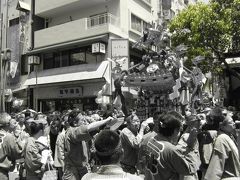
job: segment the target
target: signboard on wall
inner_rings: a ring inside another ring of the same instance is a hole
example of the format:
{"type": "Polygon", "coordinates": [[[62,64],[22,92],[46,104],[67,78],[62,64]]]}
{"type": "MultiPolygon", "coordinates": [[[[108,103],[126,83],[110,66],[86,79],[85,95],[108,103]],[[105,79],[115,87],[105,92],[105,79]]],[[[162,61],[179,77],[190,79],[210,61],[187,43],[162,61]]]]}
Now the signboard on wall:
{"type": "Polygon", "coordinates": [[[111,54],[112,58],[117,57],[128,57],[129,55],[129,43],[128,39],[111,39],[111,54]]]}
{"type": "Polygon", "coordinates": [[[92,52],[93,54],[98,53],[100,53],[105,54],[105,50],[106,52],[105,48],[106,50],[105,45],[104,43],[95,43],[93,44],[92,45],[92,52]]]}
{"type": "Polygon", "coordinates": [[[129,67],[129,43],[128,39],[124,39],[120,38],[122,39],[111,39],[111,58],[116,61],[116,62],[120,64],[122,70],[127,70],[129,67]]]}
{"type": "Polygon", "coordinates": [[[61,97],[81,97],[83,96],[83,92],[82,87],[71,87],[69,88],[59,88],[58,91],[58,96],[61,97]]]}

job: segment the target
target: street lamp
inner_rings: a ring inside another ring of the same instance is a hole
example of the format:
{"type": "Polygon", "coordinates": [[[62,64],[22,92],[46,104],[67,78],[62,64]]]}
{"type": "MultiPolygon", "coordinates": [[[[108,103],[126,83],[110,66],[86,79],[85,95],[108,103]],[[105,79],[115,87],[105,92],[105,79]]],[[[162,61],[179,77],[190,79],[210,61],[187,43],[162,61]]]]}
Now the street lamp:
{"type": "Polygon", "coordinates": [[[5,112],[5,94],[6,78],[7,72],[9,65],[9,63],[11,59],[11,50],[8,48],[4,49],[1,53],[0,64],[0,82],[1,80],[0,85],[0,112],[5,112]]]}
{"type": "Polygon", "coordinates": [[[36,108],[38,108],[38,81],[37,81],[38,79],[37,66],[40,65],[40,57],[38,56],[29,56],[28,59],[28,64],[34,66],[36,79],[36,83],[35,88],[36,86],[35,102],[36,108]]]}

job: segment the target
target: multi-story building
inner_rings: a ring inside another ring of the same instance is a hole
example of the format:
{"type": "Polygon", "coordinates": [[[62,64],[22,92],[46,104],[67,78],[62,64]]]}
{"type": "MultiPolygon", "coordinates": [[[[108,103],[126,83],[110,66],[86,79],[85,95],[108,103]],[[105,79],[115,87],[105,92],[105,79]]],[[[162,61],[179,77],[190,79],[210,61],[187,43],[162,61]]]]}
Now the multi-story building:
{"type": "MultiPolygon", "coordinates": [[[[1,28],[0,39],[0,47],[2,51],[10,47],[11,51],[11,60],[10,66],[11,74],[14,78],[7,76],[7,81],[5,82],[6,88],[10,88],[14,91],[14,96],[24,98],[26,104],[27,97],[26,92],[27,92],[25,86],[22,86],[27,78],[27,75],[22,75],[26,73],[21,73],[21,62],[20,60],[23,53],[28,45],[30,41],[29,29],[30,19],[29,21],[30,13],[30,0],[24,2],[15,0],[2,0],[0,3],[1,23],[0,30],[1,28]],[[17,7],[23,11],[22,13],[16,9],[17,7]],[[17,69],[13,67],[18,67],[17,69]],[[18,4],[21,3],[21,5],[18,4]]],[[[11,103],[7,103],[8,107],[8,111],[10,109],[11,103]]],[[[3,88],[3,83],[1,80],[1,88],[3,88]]],[[[3,66],[1,68],[2,72],[4,71],[3,66]]]]}
{"type": "MultiPolygon", "coordinates": [[[[15,96],[20,96],[26,100],[28,106],[44,112],[50,109],[61,110],[74,107],[78,107],[84,110],[97,108],[95,101],[98,92],[106,82],[111,84],[111,63],[105,59],[115,56],[125,56],[127,61],[123,65],[127,69],[127,64],[131,61],[136,62],[141,60],[142,51],[131,47],[141,36],[144,29],[149,26],[158,23],[158,0],[55,0],[27,0],[21,1],[11,0],[5,0],[9,5],[5,7],[6,21],[9,25],[8,41],[9,40],[8,47],[18,49],[13,52],[15,59],[19,59],[19,65],[20,69],[17,71],[15,84],[11,79],[9,84],[14,90],[15,96]],[[36,64],[28,65],[29,59],[32,62],[40,59],[40,64],[36,64]],[[14,32],[20,36],[13,36],[14,32]],[[16,41],[12,41],[14,37],[16,41]]],[[[4,7],[4,2],[2,1],[2,7],[4,7]]]]}
{"type": "Polygon", "coordinates": [[[111,75],[112,63],[105,60],[117,55],[125,57],[126,63],[122,64],[124,68],[128,68],[129,62],[139,62],[143,53],[141,50],[131,47],[142,35],[144,28],[151,26],[156,25],[164,20],[169,20],[181,10],[185,8],[188,4],[195,0],[188,1],[182,0],[83,0],[40,0],[1,0],[2,24],[2,35],[1,48],[12,48],[12,59],[18,63],[18,68],[14,79],[9,78],[7,86],[13,89],[14,96],[24,99],[26,106],[42,111],[48,111],[49,107],[58,110],[62,110],[67,108],[78,107],[84,109],[93,109],[97,107],[95,100],[98,92],[102,87],[106,83],[112,84],[111,75]],[[32,60],[40,60],[39,64],[33,63],[32,60]],[[29,65],[29,59],[33,64],[29,65]]]}
{"type": "Polygon", "coordinates": [[[166,21],[168,21],[170,20],[181,11],[187,7],[188,5],[193,4],[197,2],[197,0],[159,0],[159,16],[166,21]]]}

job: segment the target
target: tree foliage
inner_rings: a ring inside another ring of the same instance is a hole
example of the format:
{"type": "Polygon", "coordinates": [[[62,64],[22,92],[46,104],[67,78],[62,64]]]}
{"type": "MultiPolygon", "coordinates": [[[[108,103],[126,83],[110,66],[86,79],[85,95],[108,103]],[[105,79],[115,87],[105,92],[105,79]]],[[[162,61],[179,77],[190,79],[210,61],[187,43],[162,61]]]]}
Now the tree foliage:
{"type": "Polygon", "coordinates": [[[240,51],[240,0],[213,0],[208,4],[202,3],[198,3],[189,6],[181,12],[170,22],[169,26],[170,32],[173,33],[171,41],[173,46],[176,46],[183,43],[189,47],[188,54],[187,52],[188,59],[187,64],[191,67],[191,59],[196,56],[200,55],[205,56],[206,60],[202,65],[203,71],[209,71],[209,70],[217,72],[221,71],[221,63],[223,63],[227,66],[226,61],[225,63],[224,53],[229,52],[233,52],[240,51]],[[213,60],[215,56],[219,61],[213,60]],[[191,31],[186,31],[185,29],[189,29],[191,31]]]}

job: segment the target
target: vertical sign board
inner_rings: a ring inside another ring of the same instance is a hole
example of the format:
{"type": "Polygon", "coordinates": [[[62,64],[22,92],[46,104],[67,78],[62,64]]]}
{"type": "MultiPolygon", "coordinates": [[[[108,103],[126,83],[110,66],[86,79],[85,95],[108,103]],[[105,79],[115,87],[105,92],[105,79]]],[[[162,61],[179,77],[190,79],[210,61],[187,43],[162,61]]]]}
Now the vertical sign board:
{"type": "MultiPolygon", "coordinates": [[[[120,38],[118,39],[111,39],[111,57],[112,59],[117,61],[120,65],[121,66],[121,70],[128,70],[129,66],[129,40],[127,39],[120,38]]],[[[111,72],[116,66],[116,64],[114,63],[112,63],[111,72]]],[[[111,89],[114,90],[115,88],[112,82],[111,89]]],[[[110,76],[112,76],[111,81],[113,77],[113,74],[110,76]]]]}
{"type": "MultiPolygon", "coordinates": [[[[129,43],[128,39],[111,39],[111,58],[115,60],[121,65],[121,69],[124,70],[128,70],[129,66],[129,43]]],[[[112,68],[114,68],[113,66],[112,68]]]]}

